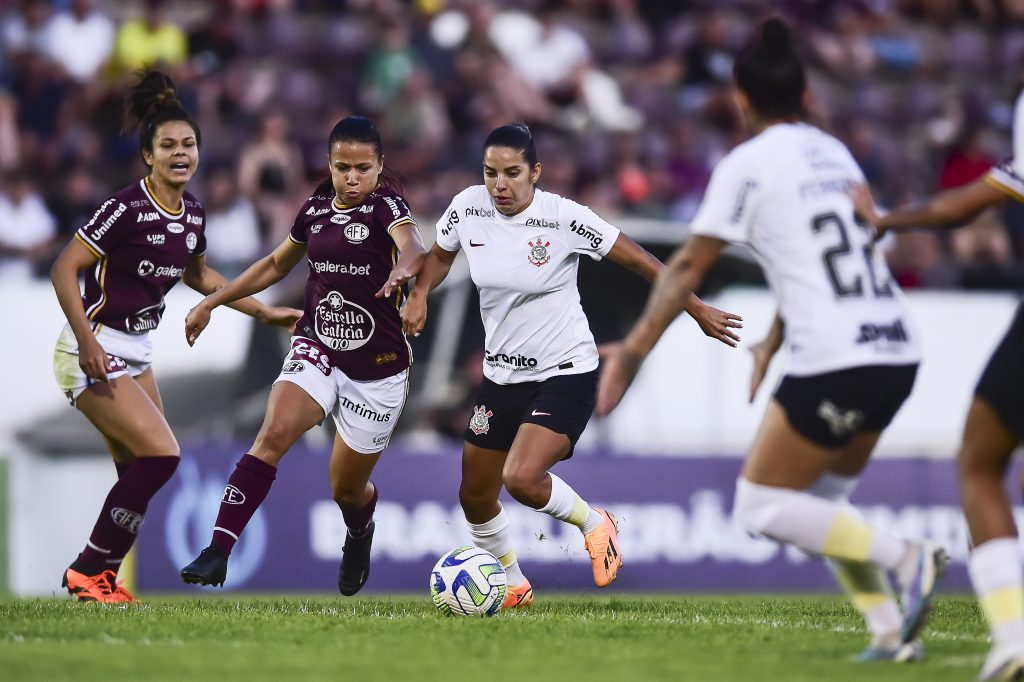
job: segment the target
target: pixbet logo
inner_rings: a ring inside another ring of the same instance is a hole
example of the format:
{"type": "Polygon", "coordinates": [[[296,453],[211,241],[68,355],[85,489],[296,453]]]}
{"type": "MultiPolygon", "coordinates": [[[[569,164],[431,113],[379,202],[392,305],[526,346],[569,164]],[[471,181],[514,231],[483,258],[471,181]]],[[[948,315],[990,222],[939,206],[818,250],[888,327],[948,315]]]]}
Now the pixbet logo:
{"type": "Polygon", "coordinates": [[[475,207],[467,207],[465,210],[465,217],[470,217],[471,216],[485,218],[491,218],[495,217],[495,211],[492,209],[487,209],[475,207]]]}
{"type": "Polygon", "coordinates": [[[558,221],[549,221],[544,218],[528,218],[526,221],[525,226],[530,227],[540,227],[556,229],[561,225],[558,221]]]}

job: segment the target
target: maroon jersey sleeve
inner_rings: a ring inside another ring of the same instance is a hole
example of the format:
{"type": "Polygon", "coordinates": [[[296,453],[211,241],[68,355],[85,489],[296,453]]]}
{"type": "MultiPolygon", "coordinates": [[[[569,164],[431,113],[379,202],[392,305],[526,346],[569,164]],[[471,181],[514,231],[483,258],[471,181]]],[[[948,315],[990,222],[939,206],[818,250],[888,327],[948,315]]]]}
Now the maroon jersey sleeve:
{"type": "Polygon", "coordinates": [[[294,243],[301,246],[307,246],[309,239],[309,221],[306,219],[308,211],[310,217],[316,214],[317,209],[313,202],[311,197],[302,207],[297,214],[289,233],[289,239],[294,243]]]}
{"type": "Polygon", "coordinates": [[[109,251],[132,236],[133,226],[129,220],[121,218],[129,211],[126,203],[117,197],[110,197],[97,210],[90,221],[76,232],[76,237],[99,258],[105,257],[109,251]]]}
{"type": "Polygon", "coordinates": [[[390,234],[395,227],[405,224],[410,224],[415,227],[416,223],[404,198],[395,194],[390,195],[386,194],[381,196],[381,202],[378,206],[378,218],[383,224],[387,226],[387,232],[390,234]]]}

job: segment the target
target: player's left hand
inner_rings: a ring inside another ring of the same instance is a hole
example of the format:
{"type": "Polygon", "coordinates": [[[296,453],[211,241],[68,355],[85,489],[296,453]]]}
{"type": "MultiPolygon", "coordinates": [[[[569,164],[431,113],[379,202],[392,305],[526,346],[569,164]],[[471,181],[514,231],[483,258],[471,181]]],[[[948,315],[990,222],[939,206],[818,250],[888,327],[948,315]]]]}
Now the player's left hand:
{"type": "Polygon", "coordinates": [[[289,333],[294,333],[296,324],[303,314],[302,310],[284,306],[273,306],[268,309],[263,320],[266,324],[288,328],[289,333]]]}
{"type": "Polygon", "coordinates": [[[706,336],[717,340],[731,347],[736,347],[741,338],[731,330],[743,327],[743,318],[737,315],[723,311],[703,303],[697,310],[691,313],[695,321],[706,336]]]}
{"type": "Polygon", "coordinates": [[[849,194],[850,198],[854,205],[855,216],[859,221],[868,225],[874,230],[876,241],[882,237],[886,230],[880,226],[881,218],[869,187],[864,184],[855,183],[850,187],[849,194]]]}
{"type": "Polygon", "coordinates": [[[395,289],[400,287],[414,277],[414,274],[409,271],[406,266],[396,265],[390,273],[386,282],[376,294],[376,298],[386,298],[390,296],[395,289]]]}
{"type": "Polygon", "coordinates": [[[637,374],[643,358],[629,351],[623,343],[606,345],[607,352],[603,357],[595,412],[599,416],[606,416],[617,406],[637,374]]]}

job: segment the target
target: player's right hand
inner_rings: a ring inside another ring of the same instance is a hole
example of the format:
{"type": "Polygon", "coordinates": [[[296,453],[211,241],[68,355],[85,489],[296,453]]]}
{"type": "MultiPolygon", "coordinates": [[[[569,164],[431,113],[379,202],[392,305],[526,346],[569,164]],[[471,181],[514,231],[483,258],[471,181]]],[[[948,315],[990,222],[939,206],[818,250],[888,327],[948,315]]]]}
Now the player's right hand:
{"type": "Polygon", "coordinates": [[[199,336],[209,323],[211,315],[211,310],[205,304],[205,300],[190,310],[185,321],[185,332],[186,340],[191,348],[199,336]]]}
{"type": "Polygon", "coordinates": [[[100,344],[91,334],[84,343],[79,342],[79,365],[88,378],[99,381],[106,383],[108,381],[107,370],[107,354],[100,344]]]}
{"type": "Polygon", "coordinates": [[[407,300],[401,312],[403,331],[406,335],[418,336],[424,327],[427,315],[427,310],[426,297],[411,294],[407,300]]]}

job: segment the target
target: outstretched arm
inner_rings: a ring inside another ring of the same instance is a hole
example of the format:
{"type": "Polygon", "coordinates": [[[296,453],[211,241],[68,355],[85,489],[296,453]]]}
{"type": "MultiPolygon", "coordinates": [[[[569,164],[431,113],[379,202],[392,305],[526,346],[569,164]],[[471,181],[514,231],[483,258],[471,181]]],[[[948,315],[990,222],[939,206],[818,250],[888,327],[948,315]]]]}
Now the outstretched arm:
{"type": "Polygon", "coordinates": [[[418,335],[422,330],[425,324],[427,311],[427,298],[430,292],[435,288],[446,278],[457,255],[458,251],[447,251],[435,243],[425,258],[413,288],[402,311],[403,331],[414,336],[418,335]]]}
{"type": "Polygon", "coordinates": [[[920,203],[897,208],[883,214],[879,213],[869,189],[862,185],[855,188],[853,196],[856,212],[876,228],[880,233],[916,227],[938,227],[955,228],[967,223],[985,209],[1005,203],[1011,197],[984,176],[967,185],[942,192],[920,203]]]}
{"type": "MultiPolygon", "coordinates": [[[[691,315],[704,334],[734,348],[740,339],[730,328],[742,328],[742,317],[723,311],[708,305],[695,295],[691,293],[683,309],[691,315]]],[[[620,233],[608,255],[608,259],[638,274],[648,281],[654,283],[665,267],[660,261],[629,237],[620,233]]]]}
{"type": "Polygon", "coordinates": [[[677,250],[659,276],[642,315],[602,373],[598,392],[597,413],[605,416],[618,404],[634,378],[642,362],[671,323],[686,307],[692,293],[702,282],[707,271],[716,260],[726,242],[717,239],[696,234],[690,238],[684,246],[677,250]]]}
{"type": "MultiPolygon", "coordinates": [[[[245,298],[268,288],[285,277],[304,256],[306,248],[287,239],[272,252],[252,265],[236,278],[229,282],[215,271],[205,265],[205,257],[195,258],[190,265],[191,273],[187,270],[184,278],[185,284],[207,296],[186,316],[186,339],[191,346],[208,324],[213,310],[220,305],[226,305],[268,322],[283,323],[285,319],[275,311],[288,311],[292,309],[272,309],[257,301],[245,298]]],[[[287,314],[293,317],[296,310],[287,314]]]]}
{"type": "Polygon", "coordinates": [[[391,235],[400,254],[399,259],[389,275],[387,281],[377,293],[377,297],[389,297],[394,289],[398,288],[420,273],[426,255],[426,251],[421,239],[416,225],[411,223],[403,223],[392,230],[391,235]]]}

